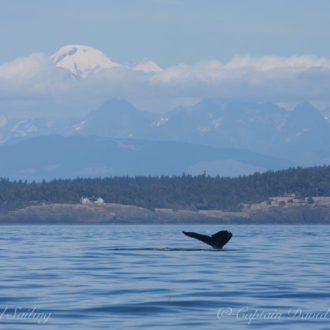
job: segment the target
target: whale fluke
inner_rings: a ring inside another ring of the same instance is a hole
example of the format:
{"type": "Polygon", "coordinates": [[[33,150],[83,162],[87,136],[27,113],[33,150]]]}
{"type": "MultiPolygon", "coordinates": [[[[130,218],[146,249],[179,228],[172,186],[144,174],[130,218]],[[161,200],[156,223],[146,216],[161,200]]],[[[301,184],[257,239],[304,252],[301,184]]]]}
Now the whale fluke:
{"type": "Polygon", "coordinates": [[[197,239],[211,246],[216,249],[220,249],[230,240],[232,236],[231,232],[227,230],[222,230],[224,231],[220,231],[215,234],[211,236],[204,235],[192,232],[187,232],[183,231],[183,234],[190,237],[197,239]]]}

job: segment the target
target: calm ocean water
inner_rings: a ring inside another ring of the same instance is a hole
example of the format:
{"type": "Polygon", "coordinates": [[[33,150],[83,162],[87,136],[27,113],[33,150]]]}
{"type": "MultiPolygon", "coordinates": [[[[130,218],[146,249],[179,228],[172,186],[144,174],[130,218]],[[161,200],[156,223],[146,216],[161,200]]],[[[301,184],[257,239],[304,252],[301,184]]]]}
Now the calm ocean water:
{"type": "Polygon", "coordinates": [[[2,226],[0,234],[1,261],[0,292],[0,328],[13,329],[68,329],[72,328],[87,329],[105,328],[120,329],[128,328],[183,329],[193,327],[207,329],[330,329],[330,244],[329,240],[330,226],[244,226],[240,225],[220,226],[173,225],[163,226],[110,226],[2,226]],[[212,234],[223,229],[230,229],[234,236],[221,252],[213,250],[203,243],[184,236],[181,230],[212,234]]]}

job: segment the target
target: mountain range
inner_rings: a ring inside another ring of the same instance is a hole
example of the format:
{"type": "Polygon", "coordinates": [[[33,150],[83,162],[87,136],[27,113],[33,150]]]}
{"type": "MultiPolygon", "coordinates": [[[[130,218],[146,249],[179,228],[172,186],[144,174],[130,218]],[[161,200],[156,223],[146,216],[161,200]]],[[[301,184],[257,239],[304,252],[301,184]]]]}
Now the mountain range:
{"type": "Polygon", "coordinates": [[[269,103],[259,103],[231,101],[213,99],[211,100],[204,100],[194,106],[182,107],[161,115],[157,115],[140,111],[126,101],[120,100],[109,100],[99,108],[78,121],[66,131],[66,135],[76,134],[85,136],[94,135],[116,138],[135,138],[162,141],[172,141],[206,145],[218,148],[234,148],[248,150],[275,157],[289,160],[300,165],[307,165],[328,164],[330,160],[330,126],[317,109],[307,102],[297,105],[294,110],[290,111],[269,103]]]}
{"type": "Polygon", "coordinates": [[[35,179],[78,176],[133,175],[178,175],[182,173],[201,174],[205,172],[211,175],[234,176],[285,168],[292,166],[321,165],[330,163],[330,131],[329,124],[321,115],[319,111],[307,102],[300,104],[290,112],[276,105],[265,103],[246,103],[235,101],[205,100],[193,106],[177,108],[173,111],[160,115],[140,111],[125,100],[110,99],[98,108],[82,118],[74,119],[65,125],[60,125],[50,121],[34,120],[19,123],[3,122],[2,132],[21,133],[0,145],[0,170],[3,176],[14,178],[35,179]]]}
{"type": "MultiPolygon", "coordinates": [[[[193,105],[177,107],[164,113],[142,111],[125,100],[111,98],[99,107],[80,117],[12,118],[0,115],[0,163],[1,177],[38,179],[64,176],[143,175],[180,174],[184,172],[195,174],[206,172],[213,175],[225,175],[232,176],[292,166],[305,166],[330,164],[330,123],[313,105],[307,102],[300,103],[292,111],[268,102],[247,102],[236,99],[203,99],[193,105]]],[[[162,71],[161,67],[147,59],[135,65],[125,65],[110,59],[100,51],[91,47],[75,45],[70,45],[62,48],[50,57],[55,66],[70,73],[72,79],[82,80],[99,72],[121,68],[127,70],[158,73],[162,71]]]]}

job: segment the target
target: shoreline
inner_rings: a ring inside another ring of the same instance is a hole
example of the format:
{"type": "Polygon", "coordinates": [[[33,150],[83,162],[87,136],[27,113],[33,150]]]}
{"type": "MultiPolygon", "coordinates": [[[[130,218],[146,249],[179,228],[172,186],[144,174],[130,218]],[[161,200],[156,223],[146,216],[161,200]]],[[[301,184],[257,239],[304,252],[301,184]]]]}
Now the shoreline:
{"type": "Polygon", "coordinates": [[[86,205],[80,204],[46,204],[29,206],[0,215],[0,225],[19,225],[24,224],[29,225],[34,224],[43,225],[93,225],[97,224],[126,225],[139,224],[143,225],[190,224],[208,225],[217,224],[221,225],[229,224],[253,225],[262,224],[330,224],[330,197],[313,197],[313,202],[311,203],[306,200],[297,199],[293,199],[289,197],[272,197],[267,201],[251,204],[243,204],[240,211],[232,212],[217,210],[184,210],[162,209],[158,208],[151,210],[137,206],[109,203],[98,204],[92,203],[86,205]]]}

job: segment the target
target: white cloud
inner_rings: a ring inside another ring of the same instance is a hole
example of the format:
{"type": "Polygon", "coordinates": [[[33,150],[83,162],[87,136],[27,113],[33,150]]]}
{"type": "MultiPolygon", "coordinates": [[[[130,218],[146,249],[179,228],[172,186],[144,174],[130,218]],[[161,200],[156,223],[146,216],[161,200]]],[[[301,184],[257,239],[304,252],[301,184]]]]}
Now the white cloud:
{"type": "Polygon", "coordinates": [[[20,80],[33,78],[35,76],[40,72],[43,72],[46,65],[50,62],[49,57],[41,53],[37,53],[31,55],[27,57],[22,57],[18,58],[11,62],[6,63],[0,66],[0,78],[5,79],[18,79],[20,80]]]}
{"type": "Polygon", "coordinates": [[[48,95],[53,92],[58,92],[63,90],[64,84],[71,80],[70,74],[67,71],[56,68],[47,55],[41,53],[38,53],[25,57],[18,58],[11,62],[3,64],[0,68],[0,96],[3,97],[10,96],[19,98],[23,96],[26,97],[31,97],[35,96],[48,95]]]}
{"type": "Polygon", "coordinates": [[[108,98],[114,97],[127,99],[132,102],[149,110],[164,110],[171,105],[207,97],[240,98],[274,102],[298,102],[305,100],[330,104],[330,59],[313,56],[295,56],[287,57],[265,56],[261,57],[241,56],[236,56],[226,63],[214,60],[190,65],[183,64],[149,72],[143,72],[148,70],[137,70],[124,65],[89,74],[85,79],[77,79],[67,70],[56,66],[46,54],[32,54],[31,56],[19,58],[13,61],[0,66],[0,116],[9,113],[24,113],[42,112],[46,115],[52,114],[65,115],[78,115],[83,114],[97,107],[108,98]],[[19,108],[16,102],[20,102],[19,108]]]}
{"type": "Polygon", "coordinates": [[[259,58],[248,56],[236,56],[227,63],[222,63],[218,61],[210,61],[196,64],[192,66],[184,65],[180,65],[168,68],[159,73],[155,74],[152,78],[152,82],[156,85],[170,88],[171,86],[178,91],[185,93],[191,96],[191,93],[200,93],[199,97],[219,97],[242,98],[253,98],[257,100],[263,100],[275,102],[286,101],[298,101],[309,99],[315,101],[322,99],[330,100],[328,92],[330,85],[330,59],[311,56],[297,56],[287,57],[265,56],[259,58]]]}
{"type": "Polygon", "coordinates": [[[285,77],[288,75],[293,76],[311,69],[320,68],[328,70],[330,67],[330,59],[323,58],[319,58],[312,56],[297,56],[287,57],[265,56],[257,58],[249,56],[235,56],[232,60],[225,64],[215,60],[206,62],[199,63],[193,66],[183,65],[183,64],[165,69],[153,78],[154,82],[163,83],[170,83],[190,81],[219,82],[230,80],[231,81],[245,79],[243,80],[256,79],[258,76],[262,81],[265,77],[272,78],[285,77]]]}

